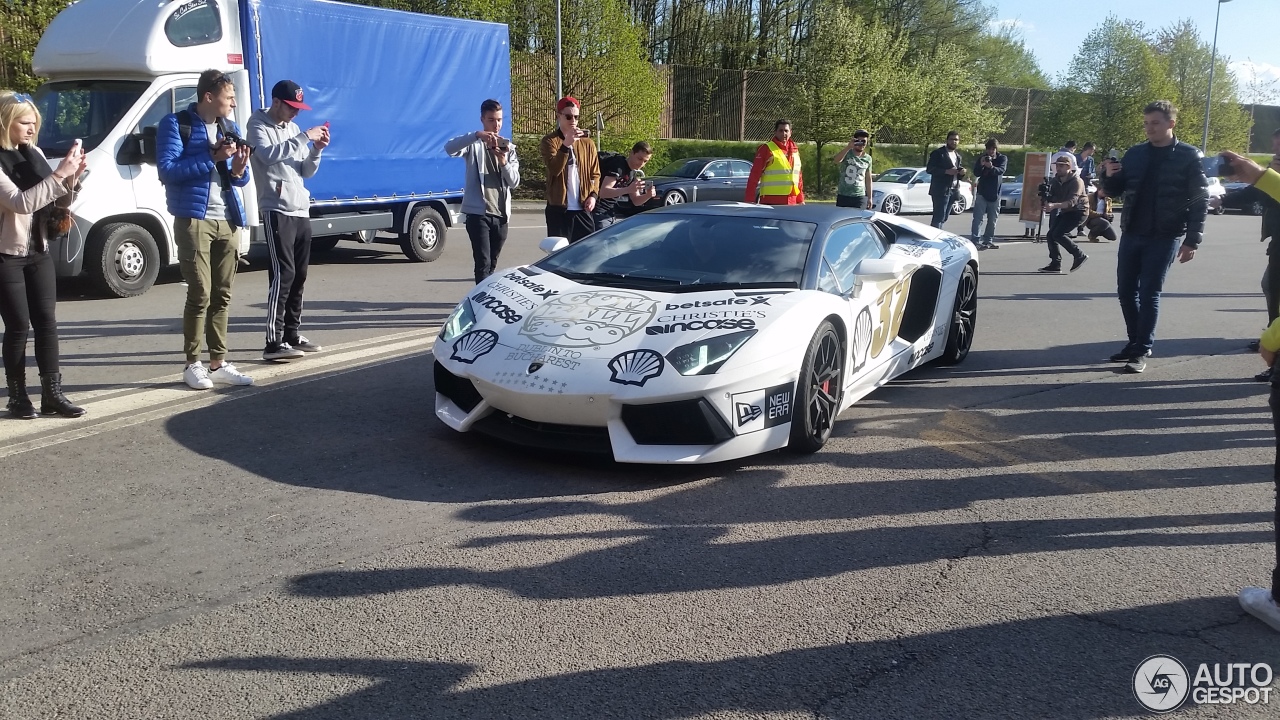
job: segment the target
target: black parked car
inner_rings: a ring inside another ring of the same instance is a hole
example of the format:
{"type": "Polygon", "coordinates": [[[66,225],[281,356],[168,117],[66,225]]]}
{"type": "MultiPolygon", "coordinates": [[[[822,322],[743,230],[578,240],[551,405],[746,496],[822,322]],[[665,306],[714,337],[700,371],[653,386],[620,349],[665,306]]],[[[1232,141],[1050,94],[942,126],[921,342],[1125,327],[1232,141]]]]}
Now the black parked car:
{"type": "MultiPolygon", "coordinates": [[[[743,201],[752,165],[747,161],[735,158],[713,157],[698,157],[679,160],[671,163],[656,173],[646,177],[645,181],[653,184],[657,190],[657,197],[645,205],[647,209],[662,206],[709,200],[743,201]]],[[[619,205],[630,205],[630,198],[626,196],[619,199],[619,205]]]]}

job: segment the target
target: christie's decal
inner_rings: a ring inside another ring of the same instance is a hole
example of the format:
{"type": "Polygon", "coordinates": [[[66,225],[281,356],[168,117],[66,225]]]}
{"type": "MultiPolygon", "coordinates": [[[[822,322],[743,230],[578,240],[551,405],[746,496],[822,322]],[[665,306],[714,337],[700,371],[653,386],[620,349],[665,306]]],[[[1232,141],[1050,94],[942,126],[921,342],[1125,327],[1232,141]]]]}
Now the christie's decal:
{"type": "Polygon", "coordinates": [[[614,357],[608,364],[611,373],[610,381],[618,384],[639,386],[643,387],[648,380],[660,376],[664,367],[664,360],[660,354],[651,350],[637,350],[622,353],[614,357]]]}
{"type": "Polygon", "coordinates": [[[737,434],[745,434],[773,427],[791,422],[793,416],[794,384],[784,384],[761,390],[733,394],[731,400],[737,434]]]}
{"type": "Polygon", "coordinates": [[[490,282],[487,286],[486,290],[491,293],[502,296],[515,304],[520,306],[527,310],[531,310],[536,307],[537,303],[523,295],[514,288],[499,282],[490,282]]]}
{"type": "Polygon", "coordinates": [[[644,328],[654,317],[658,308],[657,302],[640,294],[617,290],[575,292],[554,297],[530,313],[519,332],[535,342],[546,345],[575,348],[596,347],[611,345],[644,328]]]}

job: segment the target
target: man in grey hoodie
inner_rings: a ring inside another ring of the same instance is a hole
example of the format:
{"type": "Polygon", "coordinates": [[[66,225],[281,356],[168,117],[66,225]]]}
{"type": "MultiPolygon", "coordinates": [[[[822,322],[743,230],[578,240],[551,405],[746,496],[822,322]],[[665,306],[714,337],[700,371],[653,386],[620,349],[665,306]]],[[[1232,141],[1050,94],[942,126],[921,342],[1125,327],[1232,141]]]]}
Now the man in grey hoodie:
{"type": "Polygon", "coordinates": [[[506,240],[511,208],[511,192],[520,183],[519,164],[515,146],[500,134],[503,122],[503,108],[497,100],[489,99],[481,104],[481,130],[456,137],[445,143],[444,150],[449,156],[465,158],[466,172],[462,210],[466,217],[466,227],[473,249],[475,283],[479,283],[494,272],[501,249],[506,240]]]}
{"type": "Polygon", "coordinates": [[[302,88],[290,80],[282,80],[273,87],[271,108],[255,111],[247,125],[247,141],[254,151],[250,158],[257,185],[270,259],[266,338],[263,360],[281,360],[302,357],[305,352],[318,352],[322,348],[299,334],[303,301],[303,291],[309,263],[311,240],[309,211],[310,197],[302,179],[314,176],[318,169],[322,150],[329,144],[330,136],[327,125],[317,126],[303,132],[293,121],[300,111],[312,109],[304,103],[302,88]]]}

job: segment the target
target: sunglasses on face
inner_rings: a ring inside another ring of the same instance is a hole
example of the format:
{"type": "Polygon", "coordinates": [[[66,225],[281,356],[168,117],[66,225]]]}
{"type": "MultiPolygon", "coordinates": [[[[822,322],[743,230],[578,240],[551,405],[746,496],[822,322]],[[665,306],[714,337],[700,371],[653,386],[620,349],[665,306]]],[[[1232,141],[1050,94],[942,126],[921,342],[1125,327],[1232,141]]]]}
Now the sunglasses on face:
{"type": "Polygon", "coordinates": [[[561,116],[568,120],[576,120],[581,116],[578,114],[565,113],[561,116]]]}
{"type": "Polygon", "coordinates": [[[862,145],[866,144],[867,140],[860,138],[853,140],[854,144],[858,145],[862,145]]]}
{"type": "Polygon", "coordinates": [[[13,96],[14,100],[23,103],[30,103],[34,104],[34,100],[29,94],[13,92],[13,96]]]}

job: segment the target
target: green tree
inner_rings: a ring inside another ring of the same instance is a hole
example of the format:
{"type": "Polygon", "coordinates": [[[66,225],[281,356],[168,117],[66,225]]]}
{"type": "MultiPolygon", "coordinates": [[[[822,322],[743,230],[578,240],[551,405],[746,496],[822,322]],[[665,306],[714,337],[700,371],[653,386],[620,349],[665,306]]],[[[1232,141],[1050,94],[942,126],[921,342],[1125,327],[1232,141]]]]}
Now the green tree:
{"type": "Polygon", "coordinates": [[[1006,26],[995,31],[985,33],[978,38],[972,50],[972,63],[978,77],[981,81],[990,86],[1047,90],[1050,86],[1049,78],[1044,74],[1034,54],[1027,46],[1024,39],[1016,29],[1006,26]]]}
{"type": "Polygon", "coordinates": [[[895,139],[922,146],[922,159],[927,159],[928,148],[944,141],[948,132],[954,130],[960,133],[962,143],[968,144],[1004,130],[1003,109],[986,105],[986,87],[974,76],[963,52],[955,46],[942,45],[932,57],[923,58],[912,66],[912,72],[901,85],[895,117],[894,132],[895,139]]]}
{"type": "Polygon", "coordinates": [[[1236,79],[1229,70],[1227,58],[1219,56],[1214,60],[1211,46],[1200,39],[1195,23],[1189,20],[1182,20],[1158,31],[1152,46],[1164,62],[1169,80],[1175,90],[1173,101],[1179,109],[1178,135],[1184,141],[1198,146],[1203,137],[1204,116],[1210,64],[1214,62],[1212,108],[1209,131],[1209,148],[1236,148],[1245,146],[1249,137],[1250,115],[1240,106],[1236,79]]]}
{"type": "MultiPolygon", "coordinates": [[[[910,71],[903,62],[908,44],[881,24],[864,22],[847,8],[833,2],[825,2],[820,10],[825,21],[817,27],[796,71],[801,80],[798,89],[801,109],[796,128],[798,138],[816,143],[816,158],[821,162],[823,146],[847,142],[857,128],[865,128],[874,133],[895,120],[901,85],[910,71]]],[[[812,173],[816,182],[813,189],[820,195],[824,192],[823,179],[828,173],[828,168],[812,173]]]]}
{"type": "Polygon", "coordinates": [[[1121,150],[1144,139],[1142,128],[1142,110],[1150,101],[1175,98],[1176,88],[1169,80],[1165,64],[1155,51],[1141,23],[1109,17],[1088,35],[1077,52],[1044,114],[1044,121],[1037,125],[1033,142],[1044,145],[1057,145],[1069,137],[1093,141],[1103,148],[1115,147],[1121,150]]]}
{"type": "Polygon", "coordinates": [[[40,79],[33,74],[31,66],[32,56],[39,39],[47,26],[58,13],[70,4],[67,0],[0,0],[0,85],[22,91],[34,90],[40,83],[40,79]]]}

